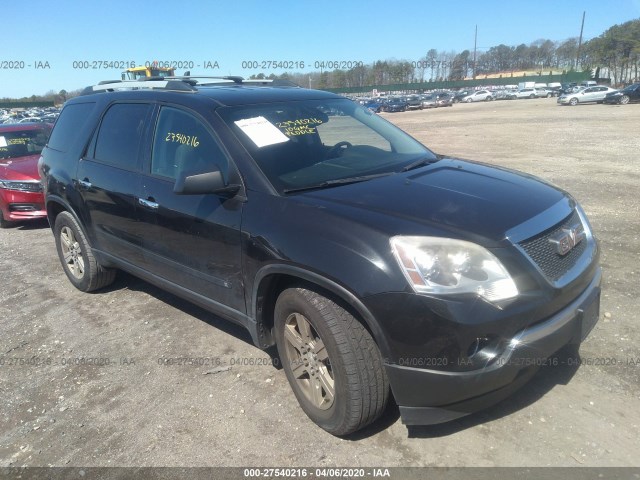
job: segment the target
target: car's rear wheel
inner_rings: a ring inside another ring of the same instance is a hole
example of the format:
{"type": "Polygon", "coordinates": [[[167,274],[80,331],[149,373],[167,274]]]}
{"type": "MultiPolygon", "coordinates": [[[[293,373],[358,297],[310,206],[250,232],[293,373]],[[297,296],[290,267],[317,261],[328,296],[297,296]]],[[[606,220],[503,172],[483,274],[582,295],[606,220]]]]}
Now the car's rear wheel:
{"type": "Polygon", "coordinates": [[[619,103],[625,105],[629,103],[630,99],[631,98],[627,95],[624,95],[620,98],[619,103]]]}
{"type": "Polygon", "coordinates": [[[57,251],[65,273],[73,285],[81,291],[88,292],[102,288],[112,283],[115,278],[116,270],[102,267],[96,259],[83,231],[73,216],[67,212],[61,212],[56,218],[54,230],[57,251]]]}
{"type": "Polygon", "coordinates": [[[278,351],[288,380],[300,405],[310,419],[326,431],[335,435],[346,435],[362,428],[377,419],[385,408],[389,393],[389,385],[384,369],[381,355],[371,335],[357,319],[333,301],[313,291],[303,288],[288,288],[279,295],[275,308],[275,329],[278,351]]]}

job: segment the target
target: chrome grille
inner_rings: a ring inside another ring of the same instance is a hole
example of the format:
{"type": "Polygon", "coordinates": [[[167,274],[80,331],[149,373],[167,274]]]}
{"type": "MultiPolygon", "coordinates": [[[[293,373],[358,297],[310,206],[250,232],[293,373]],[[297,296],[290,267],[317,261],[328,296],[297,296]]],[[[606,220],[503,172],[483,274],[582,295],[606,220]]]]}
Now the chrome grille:
{"type": "Polygon", "coordinates": [[[537,264],[540,269],[549,280],[554,282],[559,279],[575,265],[587,248],[588,238],[584,239],[564,256],[558,254],[555,246],[549,239],[564,229],[582,222],[578,214],[574,209],[573,213],[558,224],[546,230],[535,236],[521,242],[519,244],[533,261],[537,264]]]}

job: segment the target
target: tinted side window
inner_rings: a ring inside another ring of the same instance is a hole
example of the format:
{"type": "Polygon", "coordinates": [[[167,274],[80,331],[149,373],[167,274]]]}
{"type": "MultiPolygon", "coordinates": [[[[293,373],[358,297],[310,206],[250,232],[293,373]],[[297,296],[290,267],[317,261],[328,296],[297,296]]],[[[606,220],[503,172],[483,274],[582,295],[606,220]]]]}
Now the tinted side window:
{"type": "Polygon", "coordinates": [[[151,173],[169,178],[176,179],[180,173],[198,174],[211,171],[215,164],[227,179],[228,161],[219,145],[201,121],[187,112],[171,107],[163,107],[160,112],[156,128],[151,163],[151,173]]]}
{"type": "Polygon", "coordinates": [[[94,156],[96,160],[126,169],[136,169],[138,162],[138,156],[140,143],[144,130],[146,117],[150,107],[146,104],[114,104],[107,111],[101,123],[97,137],[94,156]]]}
{"type": "Polygon", "coordinates": [[[54,129],[48,142],[48,147],[62,152],[66,152],[72,140],[76,138],[78,133],[81,129],[87,120],[95,105],[94,101],[89,103],[78,103],[65,106],[56,123],[54,129]]]}

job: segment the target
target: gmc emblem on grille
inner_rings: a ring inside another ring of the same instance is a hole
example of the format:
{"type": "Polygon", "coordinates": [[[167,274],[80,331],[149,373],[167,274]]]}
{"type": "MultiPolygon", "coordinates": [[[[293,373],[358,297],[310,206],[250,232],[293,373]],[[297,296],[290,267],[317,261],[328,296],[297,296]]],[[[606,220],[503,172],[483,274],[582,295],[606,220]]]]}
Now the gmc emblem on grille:
{"type": "Polygon", "coordinates": [[[583,225],[579,223],[568,228],[564,228],[553,236],[549,238],[549,242],[555,245],[557,253],[561,256],[564,256],[586,237],[583,225]]]}

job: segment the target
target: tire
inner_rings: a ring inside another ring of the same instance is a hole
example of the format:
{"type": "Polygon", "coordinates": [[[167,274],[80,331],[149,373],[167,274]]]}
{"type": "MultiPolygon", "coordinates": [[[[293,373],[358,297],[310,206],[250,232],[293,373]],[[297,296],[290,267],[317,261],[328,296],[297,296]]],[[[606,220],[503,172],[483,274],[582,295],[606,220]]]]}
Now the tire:
{"type": "Polygon", "coordinates": [[[0,211],[0,228],[9,228],[14,225],[15,222],[8,221],[4,219],[4,217],[2,213],[2,211],[0,211]]]}
{"type": "Polygon", "coordinates": [[[471,103],[474,101],[470,98],[466,100],[466,103],[471,103]]]}
{"type": "Polygon", "coordinates": [[[620,104],[625,105],[629,103],[630,99],[631,98],[627,95],[623,95],[620,99],[619,102],[620,104]]]}
{"type": "Polygon", "coordinates": [[[530,99],[534,99],[535,98],[535,94],[531,94],[529,97],[530,99]]]}
{"type": "Polygon", "coordinates": [[[83,231],[73,216],[67,212],[61,212],[56,219],[54,227],[55,240],[59,258],[66,274],[70,281],[75,287],[84,292],[90,292],[105,287],[113,282],[116,274],[116,270],[102,267],[95,257],[83,231]]]}
{"type": "Polygon", "coordinates": [[[571,98],[568,105],[575,106],[579,103],[578,99],[574,97],[575,98],[571,98]]]}
{"type": "Polygon", "coordinates": [[[550,93],[546,95],[546,98],[551,98],[552,97],[552,93],[551,95],[550,93]]]}
{"type": "Polygon", "coordinates": [[[389,386],[381,355],[371,335],[357,319],[333,301],[313,291],[302,288],[290,288],[283,291],[276,302],[274,316],[276,342],[283,368],[300,406],[312,421],[331,434],[341,436],[357,431],[376,420],[384,411],[389,395],[389,386]]]}

